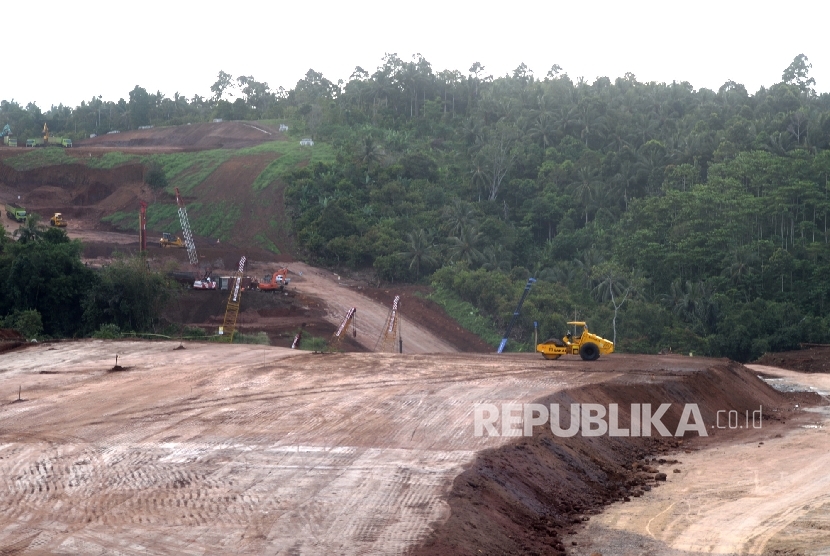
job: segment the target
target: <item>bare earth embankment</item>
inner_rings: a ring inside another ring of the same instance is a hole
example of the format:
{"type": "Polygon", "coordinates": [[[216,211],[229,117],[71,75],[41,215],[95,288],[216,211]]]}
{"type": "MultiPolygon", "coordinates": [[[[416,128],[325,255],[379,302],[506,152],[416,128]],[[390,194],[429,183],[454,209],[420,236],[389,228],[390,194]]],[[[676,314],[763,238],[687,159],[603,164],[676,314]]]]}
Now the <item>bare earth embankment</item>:
{"type": "MultiPolygon", "coordinates": [[[[770,424],[740,435],[740,431],[721,430],[720,442],[692,453],[678,452],[673,456],[683,462],[667,467],[668,480],[665,486],[627,504],[616,504],[594,518],[586,528],[574,537],[573,554],[693,556],[700,554],[741,555],[800,555],[827,554],[830,549],[830,478],[827,473],[830,463],[830,412],[820,406],[793,414],[787,426],[770,424]]],[[[808,374],[759,365],[749,365],[751,369],[768,377],[783,390],[817,392],[805,399],[813,406],[830,392],[830,375],[808,374]]],[[[806,405],[796,397],[791,402],[791,409],[806,405]]],[[[738,426],[745,425],[743,415],[738,426]]]]}
{"type": "MultiPolygon", "coordinates": [[[[539,428],[531,438],[473,436],[474,405],[558,400],[596,403],[699,399],[707,422],[713,407],[742,410],[761,402],[786,415],[785,400],[737,364],[698,358],[615,355],[588,365],[576,358],[551,362],[529,355],[402,355],[357,353],[324,355],[260,346],[188,344],[177,350],[178,343],[79,341],[7,351],[0,362],[0,489],[0,551],[17,553],[340,554],[560,553],[572,520],[656,483],[654,471],[631,465],[649,453],[674,447],[674,439],[609,442],[601,438],[557,442],[539,428]],[[122,370],[112,372],[116,353],[122,370]]],[[[679,410],[672,409],[664,421],[673,429],[679,410]]]]}

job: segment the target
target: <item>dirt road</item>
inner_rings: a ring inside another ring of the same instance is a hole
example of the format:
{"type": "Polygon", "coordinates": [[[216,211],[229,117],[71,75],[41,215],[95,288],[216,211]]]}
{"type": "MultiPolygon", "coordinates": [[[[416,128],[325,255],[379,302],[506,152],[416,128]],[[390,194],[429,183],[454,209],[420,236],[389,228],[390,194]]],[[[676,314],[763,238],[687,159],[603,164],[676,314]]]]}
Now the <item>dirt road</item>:
{"type": "Polygon", "coordinates": [[[0,552],[46,553],[305,554],[400,554],[428,533],[433,522],[448,517],[446,494],[453,480],[480,449],[500,446],[510,438],[474,437],[471,417],[474,404],[525,401],[565,388],[598,382],[619,374],[612,359],[588,373],[575,372],[582,362],[552,364],[530,356],[344,354],[320,355],[262,346],[186,344],[186,349],[174,350],[176,343],[89,341],[39,346],[3,354],[0,369],[0,552]],[[110,372],[118,353],[122,372],[110,372]],[[16,402],[19,386],[24,401],[16,402]]]}
{"type": "MultiPolygon", "coordinates": [[[[664,467],[668,477],[666,485],[628,503],[615,505],[593,519],[585,530],[573,537],[578,546],[574,553],[588,555],[595,553],[620,555],[765,554],[826,554],[830,549],[830,477],[826,474],[830,466],[830,414],[826,407],[808,412],[797,429],[787,432],[776,429],[766,432],[760,430],[736,443],[722,443],[715,447],[676,456],[683,463],[664,467]]],[[[769,367],[750,365],[753,370],[777,377],[777,385],[816,391],[826,395],[830,390],[830,375],[806,374],[769,367]]],[[[742,414],[738,427],[744,425],[745,418],[742,414]]]]}
{"type": "MultiPolygon", "coordinates": [[[[327,320],[338,326],[350,307],[357,307],[357,341],[366,348],[373,351],[382,332],[391,307],[382,305],[341,282],[337,276],[327,271],[296,262],[290,264],[291,276],[291,288],[323,300],[329,309],[327,320]]],[[[449,353],[458,351],[455,347],[430,332],[423,327],[401,317],[401,331],[404,353],[449,353]]]]}

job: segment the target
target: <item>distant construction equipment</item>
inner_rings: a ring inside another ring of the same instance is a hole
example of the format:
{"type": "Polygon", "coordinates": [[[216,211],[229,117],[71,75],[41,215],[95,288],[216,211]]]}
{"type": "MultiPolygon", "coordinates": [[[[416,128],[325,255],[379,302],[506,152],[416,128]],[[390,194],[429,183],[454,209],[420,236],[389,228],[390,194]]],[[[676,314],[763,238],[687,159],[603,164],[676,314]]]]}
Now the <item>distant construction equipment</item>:
{"type": "Polygon", "coordinates": [[[388,316],[382,332],[375,346],[375,351],[382,352],[402,352],[402,339],[400,335],[399,308],[400,296],[396,295],[393,301],[392,307],[388,316]]]}
{"type": "Polygon", "coordinates": [[[246,257],[242,256],[240,260],[238,269],[233,278],[233,282],[229,296],[223,325],[220,329],[219,334],[224,336],[230,344],[233,342],[233,337],[235,333],[237,317],[239,312],[241,297],[241,286],[246,257]]]}
{"type": "Polygon", "coordinates": [[[11,147],[17,147],[17,139],[12,136],[12,132],[10,127],[7,123],[0,132],[0,137],[3,137],[3,145],[11,147]]]}
{"type": "Polygon", "coordinates": [[[139,220],[139,228],[140,252],[146,252],[147,248],[146,233],[146,215],[147,203],[143,201],[140,201],[139,220]]]}
{"type": "Polygon", "coordinates": [[[198,265],[198,258],[193,240],[188,217],[184,203],[180,196],[178,187],[176,190],[176,199],[180,221],[184,237],[184,243],[187,249],[189,260],[191,265],[196,266],[198,265]]]}
{"type": "Polygon", "coordinates": [[[348,311],[337,330],[334,334],[331,343],[331,347],[335,348],[339,346],[343,339],[347,335],[346,331],[350,323],[353,337],[356,337],[357,333],[355,324],[356,308],[352,307],[348,311]]]}
{"type": "Polygon", "coordinates": [[[498,348],[497,353],[501,354],[506,346],[510,334],[515,323],[520,315],[521,308],[532,286],[536,281],[533,277],[529,278],[512,318],[507,328],[504,336],[498,348]]]}
{"type": "Polygon", "coordinates": [[[50,218],[50,225],[54,227],[67,227],[67,221],[62,217],[62,213],[55,212],[53,217],[50,218]]]}
{"type": "Polygon", "coordinates": [[[27,213],[25,208],[21,206],[14,203],[7,203],[5,206],[6,213],[9,218],[14,220],[18,222],[26,222],[27,218],[27,213]]]}
{"type": "Polygon", "coordinates": [[[256,283],[255,286],[259,291],[269,291],[274,292],[279,291],[283,291],[290,281],[288,277],[288,268],[280,268],[280,269],[263,277],[262,281],[256,283]]]}
{"type": "Polygon", "coordinates": [[[163,248],[168,247],[181,248],[185,245],[181,238],[177,236],[175,237],[171,234],[167,232],[164,232],[161,239],[159,241],[159,246],[163,248]]]}
{"type": "Polygon", "coordinates": [[[291,349],[297,349],[299,346],[301,342],[303,334],[303,328],[305,327],[305,323],[303,323],[301,328],[295,336],[291,346],[291,349]]]}

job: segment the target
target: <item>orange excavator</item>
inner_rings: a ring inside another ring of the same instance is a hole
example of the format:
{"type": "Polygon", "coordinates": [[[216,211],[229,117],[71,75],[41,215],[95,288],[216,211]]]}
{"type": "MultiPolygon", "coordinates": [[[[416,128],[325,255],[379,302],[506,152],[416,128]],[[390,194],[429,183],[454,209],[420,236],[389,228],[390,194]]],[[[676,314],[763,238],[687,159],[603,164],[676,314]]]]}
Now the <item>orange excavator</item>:
{"type": "Polygon", "coordinates": [[[288,268],[281,268],[271,274],[270,274],[263,277],[262,281],[258,282],[256,288],[261,291],[269,291],[274,292],[279,291],[283,291],[290,281],[288,277],[288,268]]]}

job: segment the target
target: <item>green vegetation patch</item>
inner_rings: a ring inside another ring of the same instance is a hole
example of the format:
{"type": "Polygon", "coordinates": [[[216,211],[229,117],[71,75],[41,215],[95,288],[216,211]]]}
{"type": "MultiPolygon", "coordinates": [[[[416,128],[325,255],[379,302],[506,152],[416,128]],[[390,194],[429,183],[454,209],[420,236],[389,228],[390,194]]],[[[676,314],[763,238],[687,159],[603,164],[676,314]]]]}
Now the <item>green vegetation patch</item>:
{"type": "MultiPolygon", "coordinates": [[[[230,239],[232,230],[240,218],[242,209],[237,205],[219,205],[194,202],[187,206],[188,215],[193,233],[200,236],[215,237],[224,240],[230,239]]],[[[176,204],[157,204],[149,205],[147,212],[147,229],[162,230],[176,234],[182,232],[176,204]]],[[[138,231],[138,220],[135,213],[127,212],[117,212],[103,218],[102,221],[108,222],[121,229],[134,231],[138,231]]]]}
{"type": "Polygon", "coordinates": [[[277,255],[281,254],[281,252],[274,242],[263,233],[258,233],[254,238],[254,242],[259,246],[277,255]]]}
{"type": "Polygon", "coordinates": [[[125,230],[138,231],[138,219],[135,213],[128,213],[119,211],[106,216],[102,218],[102,221],[110,223],[120,229],[125,230]]]}
{"type": "Polygon", "coordinates": [[[253,333],[242,333],[238,331],[233,335],[233,343],[238,344],[247,344],[270,345],[270,341],[266,332],[262,331],[253,333]]]}
{"type": "Polygon", "coordinates": [[[263,190],[292,171],[303,165],[310,165],[319,162],[330,164],[335,162],[336,156],[333,148],[329,144],[317,143],[312,147],[300,146],[298,141],[272,141],[252,147],[240,150],[239,153],[244,155],[268,153],[273,152],[280,156],[270,163],[256,179],[252,185],[254,191],[263,190]]]}
{"type": "Polygon", "coordinates": [[[191,204],[188,208],[192,229],[194,234],[203,236],[214,237],[225,240],[230,239],[232,230],[241,216],[241,207],[237,205],[226,204],[218,205],[215,204],[207,205],[198,202],[191,204]]]}
{"type": "Polygon", "coordinates": [[[241,152],[225,149],[216,149],[194,152],[157,154],[142,158],[142,162],[147,164],[156,163],[160,165],[170,185],[167,190],[172,193],[177,186],[182,194],[187,194],[200,184],[223,163],[233,157],[237,153],[241,152]]]}
{"type": "Polygon", "coordinates": [[[44,148],[30,148],[23,154],[5,159],[5,164],[19,171],[24,171],[47,166],[70,164],[75,164],[79,162],[78,159],[67,154],[63,148],[55,147],[46,147],[44,148]]]}
{"type": "MultiPolygon", "coordinates": [[[[439,287],[431,294],[426,297],[437,303],[446,311],[448,315],[459,323],[462,327],[478,336],[490,345],[499,346],[501,335],[494,329],[492,320],[481,315],[476,307],[460,298],[455,294],[445,289],[439,287]]],[[[516,351],[516,345],[511,343],[512,350],[516,351]]]]}
{"type": "Polygon", "coordinates": [[[114,151],[105,153],[102,157],[93,157],[85,159],[81,159],[86,166],[93,168],[108,169],[125,164],[139,162],[139,158],[133,155],[129,155],[121,152],[114,151]]]}

